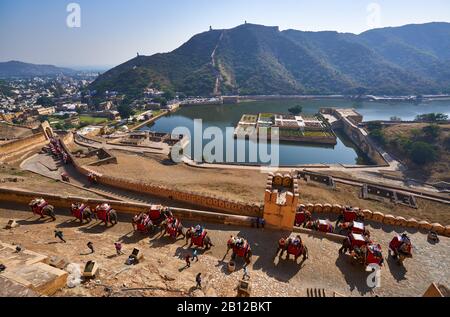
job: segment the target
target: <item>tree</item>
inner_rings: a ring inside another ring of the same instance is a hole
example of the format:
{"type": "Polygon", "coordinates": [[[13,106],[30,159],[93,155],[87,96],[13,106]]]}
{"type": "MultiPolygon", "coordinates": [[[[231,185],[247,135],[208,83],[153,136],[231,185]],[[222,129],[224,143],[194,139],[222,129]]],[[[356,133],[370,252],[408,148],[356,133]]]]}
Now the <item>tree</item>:
{"type": "Polygon", "coordinates": [[[60,123],[56,123],[54,127],[55,127],[56,130],[63,130],[63,125],[60,123]]]}
{"type": "Polygon", "coordinates": [[[168,90],[164,92],[162,96],[167,100],[173,100],[175,98],[175,94],[172,90],[168,90]]]}
{"type": "Polygon", "coordinates": [[[412,161],[417,164],[424,164],[435,161],[436,160],[438,155],[436,149],[431,145],[425,142],[418,141],[420,142],[414,142],[411,147],[411,151],[410,152],[412,161]]]}
{"type": "Polygon", "coordinates": [[[303,107],[299,105],[297,105],[295,106],[288,109],[288,110],[291,114],[295,116],[298,115],[303,112],[303,107]]]}
{"type": "Polygon", "coordinates": [[[163,108],[164,107],[167,105],[167,99],[163,97],[157,97],[159,98],[154,98],[153,101],[160,104],[163,108]]]}
{"type": "Polygon", "coordinates": [[[386,143],[386,139],[381,129],[375,129],[377,130],[372,130],[369,135],[370,135],[371,139],[372,138],[376,141],[381,144],[385,144],[386,143]]]}
{"type": "Polygon", "coordinates": [[[117,109],[120,115],[123,119],[126,119],[133,115],[134,115],[134,111],[131,106],[132,105],[126,104],[125,103],[120,105],[119,105],[117,109]]]}
{"type": "Polygon", "coordinates": [[[416,116],[416,121],[430,122],[434,122],[447,121],[448,119],[448,115],[441,113],[427,113],[429,114],[424,114],[416,116]]]}
{"type": "Polygon", "coordinates": [[[40,115],[38,118],[40,122],[50,121],[49,120],[49,116],[47,115],[40,115]]]}
{"type": "Polygon", "coordinates": [[[40,105],[44,107],[49,107],[54,105],[54,103],[52,99],[48,97],[47,97],[42,96],[37,99],[36,104],[40,105]]]}
{"type": "Polygon", "coordinates": [[[369,131],[380,130],[382,129],[382,125],[381,122],[376,121],[372,121],[367,123],[367,128],[369,131]]]}

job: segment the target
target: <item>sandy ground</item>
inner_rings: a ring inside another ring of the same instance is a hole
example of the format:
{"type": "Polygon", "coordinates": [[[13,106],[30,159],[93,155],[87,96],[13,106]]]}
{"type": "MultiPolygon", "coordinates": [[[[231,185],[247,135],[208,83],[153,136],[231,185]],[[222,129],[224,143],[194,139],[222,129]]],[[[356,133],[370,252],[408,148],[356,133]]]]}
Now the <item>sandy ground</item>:
{"type": "MultiPolygon", "coordinates": [[[[181,165],[163,165],[162,160],[119,152],[114,152],[118,159],[118,165],[108,165],[92,168],[100,172],[114,176],[160,184],[174,188],[218,195],[241,201],[257,202],[262,203],[267,178],[265,174],[249,170],[245,171],[206,169],[202,169],[181,165]]],[[[450,205],[442,204],[417,198],[419,209],[414,209],[401,205],[397,205],[387,201],[364,200],[359,198],[360,188],[338,183],[336,189],[330,189],[318,184],[302,182],[300,184],[300,203],[324,203],[348,205],[395,215],[440,223],[444,225],[450,224],[450,205]]]]}
{"type": "Polygon", "coordinates": [[[93,169],[105,174],[113,176],[140,180],[179,189],[205,193],[222,196],[239,201],[263,202],[264,192],[267,175],[258,172],[250,171],[213,170],[189,167],[183,164],[173,165],[163,165],[164,159],[153,158],[130,154],[117,151],[110,151],[118,158],[118,165],[112,165],[93,167],[93,169]]]}
{"type": "Polygon", "coordinates": [[[387,200],[383,201],[369,200],[359,199],[360,188],[354,186],[343,184],[338,184],[336,189],[330,189],[318,184],[310,183],[307,184],[301,180],[300,185],[300,197],[302,202],[311,203],[322,203],[327,202],[331,204],[349,205],[363,209],[367,209],[381,212],[385,214],[391,214],[405,217],[406,219],[413,218],[421,220],[426,220],[432,223],[437,222],[446,225],[450,225],[450,205],[443,204],[423,199],[417,199],[418,209],[411,208],[403,205],[393,203],[387,200]]]}
{"type": "MultiPolygon", "coordinates": [[[[310,252],[310,258],[301,265],[292,261],[274,259],[277,240],[285,233],[263,229],[242,228],[222,225],[205,224],[215,246],[205,253],[200,252],[199,262],[194,262],[190,268],[184,270],[184,256],[191,253],[181,238],[176,242],[167,237],[160,238],[159,234],[149,237],[133,233],[129,221],[130,215],[121,215],[119,224],[111,229],[95,223],[81,225],[68,216],[68,210],[57,210],[57,222],[45,222],[32,215],[26,208],[2,204],[0,208],[0,227],[4,226],[8,220],[14,218],[20,221],[21,226],[12,230],[0,229],[0,240],[9,243],[19,244],[26,248],[52,256],[64,256],[70,262],[82,265],[89,260],[96,260],[100,266],[100,274],[95,280],[72,289],[64,288],[54,296],[201,296],[207,295],[236,296],[235,286],[242,275],[242,261],[238,261],[236,272],[230,274],[225,270],[230,254],[223,260],[226,249],[226,241],[230,234],[241,235],[247,238],[251,243],[254,254],[250,270],[253,296],[305,296],[307,288],[324,288],[329,296],[335,291],[347,296],[421,296],[432,282],[438,282],[448,286],[450,277],[449,265],[450,239],[442,238],[439,244],[431,245],[424,234],[416,232],[410,233],[414,246],[414,258],[406,261],[404,267],[400,267],[390,259],[386,260],[381,272],[381,287],[373,291],[367,286],[366,279],[368,275],[360,265],[352,264],[348,256],[338,255],[339,245],[331,241],[306,235],[301,235],[310,252]],[[113,242],[122,240],[125,253],[129,255],[134,247],[140,248],[144,253],[144,260],[136,266],[130,267],[124,265],[126,255],[116,257],[113,242]],[[202,272],[204,284],[203,291],[195,290],[195,274],[202,272]],[[63,230],[68,244],[61,243],[52,235],[55,228],[63,230]],[[86,246],[88,241],[93,241],[96,252],[92,256],[86,246]],[[144,290],[129,290],[142,287],[144,290]],[[106,285],[111,291],[105,290],[106,285]]],[[[371,225],[369,227],[375,240],[382,244],[387,259],[387,246],[394,233],[390,227],[381,228],[371,225]]]]}
{"type": "Polygon", "coordinates": [[[62,195],[68,195],[85,197],[90,198],[103,198],[97,194],[71,186],[27,171],[23,171],[16,169],[12,169],[9,167],[2,166],[0,169],[0,179],[8,180],[5,182],[0,182],[0,187],[5,188],[14,188],[44,193],[56,193],[62,195]]]}
{"type": "Polygon", "coordinates": [[[31,129],[24,128],[7,124],[3,123],[0,123],[0,138],[14,139],[21,138],[32,135],[33,133],[31,129]]]}

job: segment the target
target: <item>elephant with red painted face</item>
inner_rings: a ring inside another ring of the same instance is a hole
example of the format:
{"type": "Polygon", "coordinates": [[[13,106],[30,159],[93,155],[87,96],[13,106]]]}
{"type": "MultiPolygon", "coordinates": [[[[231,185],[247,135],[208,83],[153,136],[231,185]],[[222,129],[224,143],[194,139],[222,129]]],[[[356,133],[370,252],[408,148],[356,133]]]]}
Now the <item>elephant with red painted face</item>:
{"type": "Polygon", "coordinates": [[[205,250],[209,250],[214,245],[206,230],[206,229],[199,225],[195,227],[188,228],[185,235],[186,239],[186,243],[189,244],[189,248],[191,248],[194,244],[196,247],[203,248],[204,246],[205,250]]]}
{"type": "Polygon", "coordinates": [[[250,245],[246,239],[239,237],[237,237],[231,236],[229,240],[227,242],[227,255],[230,250],[234,251],[233,252],[231,258],[234,262],[237,256],[243,258],[247,265],[251,263],[252,251],[250,245]]]}
{"type": "Polygon", "coordinates": [[[286,251],[287,254],[286,257],[289,261],[290,255],[293,255],[296,263],[300,256],[302,256],[302,263],[308,259],[308,249],[303,243],[301,238],[298,234],[295,238],[287,237],[289,238],[283,238],[278,241],[278,248],[276,253],[276,257],[279,254],[280,259],[286,251]]]}
{"type": "Polygon", "coordinates": [[[94,216],[97,220],[101,220],[107,227],[109,223],[115,226],[118,222],[118,215],[116,211],[117,210],[112,209],[110,205],[106,203],[97,206],[94,212],[94,216]]]}
{"type": "Polygon", "coordinates": [[[94,217],[94,214],[90,208],[90,207],[85,204],[84,204],[77,202],[71,205],[71,210],[70,208],[71,213],[76,219],[80,220],[81,224],[83,224],[83,221],[86,220],[86,222],[91,222],[93,217],[94,217]]]}
{"type": "Polygon", "coordinates": [[[407,258],[412,258],[412,244],[410,239],[406,233],[400,236],[396,235],[392,240],[389,245],[389,254],[396,260],[399,265],[403,265],[404,260],[407,258]]]}
{"type": "Polygon", "coordinates": [[[29,204],[33,213],[34,214],[39,215],[41,219],[47,216],[51,217],[54,222],[56,218],[54,211],[54,206],[50,205],[45,199],[41,198],[34,198],[29,204]]]}
{"type": "Polygon", "coordinates": [[[183,232],[185,231],[184,227],[179,219],[172,217],[167,219],[161,223],[161,226],[163,230],[163,236],[166,234],[175,239],[176,239],[180,236],[186,237],[186,234],[183,232]]]}

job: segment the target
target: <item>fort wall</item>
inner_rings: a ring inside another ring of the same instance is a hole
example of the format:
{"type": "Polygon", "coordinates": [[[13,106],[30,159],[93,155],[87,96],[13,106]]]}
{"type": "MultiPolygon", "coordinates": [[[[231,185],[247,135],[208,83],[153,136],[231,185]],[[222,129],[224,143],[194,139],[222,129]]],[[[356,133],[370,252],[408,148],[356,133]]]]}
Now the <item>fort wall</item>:
{"type": "Polygon", "coordinates": [[[16,140],[0,144],[0,158],[4,156],[7,156],[16,152],[18,152],[30,147],[38,145],[38,144],[46,142],[46,137],[44,133],[43,132],[39,132],[39,133],[16,140]]]}
{"type": "MultiPolygon", "coordinates": [[[[77,202],[85,203],[93,208],[102,203],[106,203],[110,204],[112,208],[121,213],[126,213],[132,215],[149,211],[150,205],[144,204],[118,201],[102,199],[103,200],[71,196],[67,196],[27,191],[25,190],[0,188],[0,201],[12,202],[23,206],[27,206],[31,200],[37,197],[42,197],[50,204],[57,208],[66,208],[69,215],[69,209],[71,204],[77,202]]],[[[201,222],[219,223],[228,225],[251,226],[255,219],[252,217],[235,215],[223,213],[203,211],[179,208],[171,208],[174,215],[182,219],[193,220],[201,222]]]]}
{"type": "Polygon", "coordinates": [[[380,166],[390,166],[387,162],[364,130],[359,128],[352,120],[350,117],[346,117],[334,109],[321,109],[324,111],[330,111],[338,120],[338,122],[334,123],[332,127],[340,127],[344,132],[360,149],[363,152],[376,164],[380,166]]]}
{"type": "MultiPolygon", "coordinates": [[[[432,230],[441,235],[444,235],[450,238],[450,225],[444,225],[437,223],[431,223],[427,221],[413,218],[407,219],[401,216],[387,215],[380,212],[368,210],[368,209],[361,210],[361,209],[355,206],[355,210],[360,210],[364,215],[364,219],[371,222],[403,229],[410,228],[426,231],[432,230]]],[[[320,217],[320,213],[327,214],[334,214],[338,215],[343,213],[345,206],[337,204],[321,203],[314,204],[308,203],[310,204],[302,204],[299,206],[305,208],[312,213],[316,214],[320,217]]]]}
{"type": "Polygon", "coordinates": [[[73,135],[65,137],[61,143],[67,153],[71,156],[74,166],[78,172],[84,175],[94,174],[97,175],[97,181],[101,184],[117,188],[131,191],[139,193],[144,193],[167,199],[185,203],[210,210],[237,215],[252,217],[262,217],[262,205],[258,204],[251,204],[225,199],[215,196],[196,193],[189,191],[176,190],[165,187],[127,179],[112,177],[100,174],[84,166],[79,165],[74,157],[70,153],[65,143],[73,141],[73,135]]]}

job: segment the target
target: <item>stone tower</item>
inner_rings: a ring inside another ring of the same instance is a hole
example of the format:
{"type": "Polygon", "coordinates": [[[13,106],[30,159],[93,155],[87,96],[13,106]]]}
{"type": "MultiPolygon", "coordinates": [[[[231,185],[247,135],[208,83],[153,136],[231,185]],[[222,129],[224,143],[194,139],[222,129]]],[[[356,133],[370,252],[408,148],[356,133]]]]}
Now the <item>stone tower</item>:
{"type": "Polygon", "coordinates": [[[43,132],[47,140],[54,137],[54,133],[53,130],[48,122],[49,121],[45,121],[43,122],[42,122],[39,128],[41,132],[43,132]]]}
{"type": "Polygon", "coordinates": [[[297,207],[299,203],[299,191],[298,180],[290,174],[269,174],[265,193],[264,204],[264,218],[268,227],[270,228],[287,230],[292,231],[294,224],[297,207]]]}

